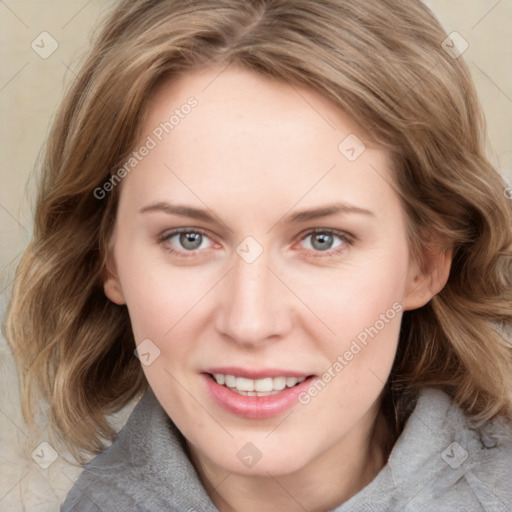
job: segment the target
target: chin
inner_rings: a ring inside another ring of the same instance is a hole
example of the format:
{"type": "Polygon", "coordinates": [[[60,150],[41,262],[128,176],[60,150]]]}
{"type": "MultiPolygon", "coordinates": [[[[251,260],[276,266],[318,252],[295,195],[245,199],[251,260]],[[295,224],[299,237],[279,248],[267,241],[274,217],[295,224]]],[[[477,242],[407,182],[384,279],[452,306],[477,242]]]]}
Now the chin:
{"type": "Polygon", "coordinates": [[[218,450],[212,451],[210,446],[205,450],[201,450],[206,457],[212,461],[215,466],[236,474],[254,477],[262,477],[287,475],[298,471],[305,467],[314,457],[308,457],[300,441],[289,443],[293,447],[287,450],[282,443],[277,443],[281,449],[276,448],[275,444],[262,441],[250,442],[246,438],[239,440],[233,440],[228,445],[220,446],[218,450]]]}

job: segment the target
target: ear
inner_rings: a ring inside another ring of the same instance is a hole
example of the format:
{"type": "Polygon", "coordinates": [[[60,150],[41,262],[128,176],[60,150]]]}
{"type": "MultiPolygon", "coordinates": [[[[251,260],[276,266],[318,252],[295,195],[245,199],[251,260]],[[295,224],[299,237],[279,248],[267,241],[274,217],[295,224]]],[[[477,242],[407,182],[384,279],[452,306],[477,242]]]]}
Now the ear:
{"type": "Polygon", "coordinates": [[[103,272],[103,285],[105,294],[109,300],[119,305],[123,305],[126,304],[121,284],[117,274],[117,270],[112,252],[111,250],[107,257],[103,272]]]}
{"type": "Polygon", "coordinates": [[[421,262],[414,258],[410,266],[406,292],[403,302],[404,310],[412,310],[420,308],[429,302],[431,298],[442,290],[448,281],[453,256],[451,248],[449,251],[438,246],[437,247],[426,250],[421,262]]]}

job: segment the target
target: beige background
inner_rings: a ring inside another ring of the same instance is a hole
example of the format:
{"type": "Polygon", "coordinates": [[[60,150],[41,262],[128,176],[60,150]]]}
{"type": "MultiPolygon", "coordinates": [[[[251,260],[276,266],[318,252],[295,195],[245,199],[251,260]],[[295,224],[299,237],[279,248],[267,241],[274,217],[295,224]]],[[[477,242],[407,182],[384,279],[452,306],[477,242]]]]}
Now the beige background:
{"type": "MultiPolygon", "coordinates": [[[[0,138],[1,167],[0,172],[0,318],[7,299],[16,262],[28,240],[31,228],[31,195],[33,191],[33,167],[59,100],[65,87],[79,67],[80,59],[86,51],[92,30],[100,14],[110,2],[97,0],[64,1],[46,0],[0,0],[0,108],[2,115],[0,138]],[[41,58],[30,45],[44,30],[58,42],[58,49],[46,59],[41,58]]],[[[449,33],[456,30],[470,45],[463,56],[469,64],[488,120],[491,159],[512,185],[512,45],[511,40],[512,0],[427,0],[449,33]]],[[[41,469],[30,457],[30,453],[38,444],[26,437],[26,430],[20,417],[15,372],[5,341],[0,340],[0,433],[0,510],[55,511],[79,471],[63,461],[62,453],[49,469],[41,469]]]]}

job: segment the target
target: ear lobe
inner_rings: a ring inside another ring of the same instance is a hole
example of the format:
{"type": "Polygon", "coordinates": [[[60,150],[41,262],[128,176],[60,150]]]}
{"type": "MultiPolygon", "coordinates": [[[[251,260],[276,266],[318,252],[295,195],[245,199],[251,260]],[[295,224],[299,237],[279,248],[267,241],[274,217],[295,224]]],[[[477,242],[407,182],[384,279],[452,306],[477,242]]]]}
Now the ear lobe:
{"type": "Polygon", "coordinates": [[[103,285],[105,294],[107,298],[118,305],[122,305],[126,304],[121,284],[114,264],[111,257],[109,257],[104,268],[103,275],[103,285]]]}
{"type": "Polygon", "coordinates": [[[410,277],[406,293],[403,302],[404,310],[412,310],[420,308],[429,302],[431,298],[442,290],[448,281],[453,255],[451,250],[442,250],[438,248],[434,251],[429,252],[425,260],[425,265],[423,271],[420,265],[416,261],[411,268],[410,277]]]}

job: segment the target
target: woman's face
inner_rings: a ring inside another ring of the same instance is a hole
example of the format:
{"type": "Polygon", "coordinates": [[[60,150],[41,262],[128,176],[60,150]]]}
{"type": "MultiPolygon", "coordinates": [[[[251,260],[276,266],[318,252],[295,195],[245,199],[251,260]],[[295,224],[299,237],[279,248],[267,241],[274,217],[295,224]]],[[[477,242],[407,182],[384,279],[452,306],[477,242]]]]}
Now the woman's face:
{"type": "Polygon", "coordinates": [[[191,72],[160,87],[151,102],[142,138],[125,170],[115,231],[113,236],[112,271],[104,286],[110,300],[127,304],[144,371],[157,398],[188,441],[193,453],[213,466],[241,474],[274,475],[294,472],[368,438],[378,410],[380,394],[389,375],[396,350],[402,311],[418,307],[428,300],[421,291],[423,278],[408,250],[404,212],[392,184],[392,171],[387,151],[367,145],[364,129],[359,130],[327,100],[310,90],[277,82],[231,67],[191,72]]]}

